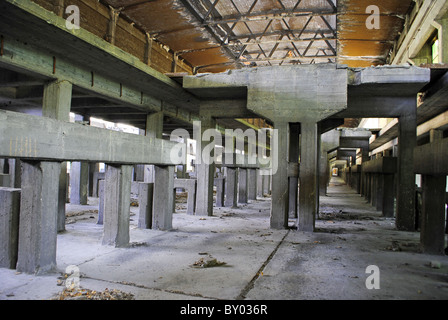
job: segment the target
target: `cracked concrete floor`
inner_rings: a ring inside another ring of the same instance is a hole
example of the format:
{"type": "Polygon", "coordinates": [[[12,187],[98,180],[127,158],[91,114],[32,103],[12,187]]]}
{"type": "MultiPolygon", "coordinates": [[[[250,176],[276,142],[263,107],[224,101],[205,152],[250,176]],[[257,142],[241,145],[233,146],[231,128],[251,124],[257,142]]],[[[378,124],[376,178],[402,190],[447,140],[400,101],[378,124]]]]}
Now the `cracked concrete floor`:
{"type": "MultiPolygon", "coordinates": [[[[87,206],[67,206],[68,219],[65,232],[58,235],[57,254],[57,271],[39,276],[17,273],[13,270],[0,269],[0,299],[52,299],[65,289],[57,283],[69,264],[77,266],[80,272],[80,287],[98,291],[115,289],[134,294],[135,299],[188,300],[192,299],[311,300],[417,299],[430,300],[448,298],[448,257],[423,254],[419,252],[419,233],[398,231],[394,226],[394,220],[385,218],[345,185],[331,184],[327,196],[320,197],[320,219],[316,220],[316,233],[306,233],[295,230],[269,230],[269,218],[270,198],[260,198],[238,208],[214,208],[214,217],[202,217],[185,214],[185,203],[178,203],[173,219],[173,230],[168,232],[137,229],[137,207],[131,207],[131,245],[127,248],[117,248],[101,245],[102,226],[97,224],[97,199],[91,197],[87,206]],[[368,276],[365,269],[370,265],[378,265],[380,289],[367,289],[365,284],[368,276]],[[194,265],[200,260],[214,259],[225,264],[208,268],[200,268],[194,265]]],[[[290,226],[294,225],[294,219],[290,219],[290,226]]]]}

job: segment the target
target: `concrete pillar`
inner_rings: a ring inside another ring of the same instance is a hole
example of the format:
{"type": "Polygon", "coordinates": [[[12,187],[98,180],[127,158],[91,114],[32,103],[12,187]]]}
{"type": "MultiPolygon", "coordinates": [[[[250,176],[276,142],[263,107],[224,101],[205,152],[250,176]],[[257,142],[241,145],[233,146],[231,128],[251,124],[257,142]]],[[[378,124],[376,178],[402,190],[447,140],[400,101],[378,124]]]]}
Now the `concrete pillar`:
{"type": "Polygon", "coordinates": [[[258,169],[256,170],[257,188],[257,193],[256,195],[261,198],[262,196],[263,198],[263,177],[260,173],[260,169],[258,169]]]}
{"type": "Polygon", "coordinates": [[[226,172],[226,176],[225,181],[226,181],[224,206],[227,207],[237,208],[237,195],[238,169],[236,168],[231,167],[227,167],[226,172]]]}
{"type": "Polygon", "coordinates": [[[270,189],[271,184],[271,180],[272,176],[269,174],[265,175],[263,175],[263,195],[270,195],[271,193],[271,187],[270,189]]]}
{"type": "Polygon", "coordinates": [[[244,204],[248,203],[248,170],[245,168],[239,168],[238,171],[239,171],[238,176],[238,203],[244,204]]]}
{"type": "Polygon", "coordinates": [[[20,189],[0,187],[0,267],[15,269],[17,261],[18,249],[19,216],[20,210],[20,189]]]}
{"type": "Polygon", "coordinates": [[[215,178],[216,192],[216,207],[224,207],[225,191],[225,182],[227,180],[223,177],[218,177],[220,178],[215,178]]]}
{"type": "Polygon", "coordinates": [[[288,163],[289,157],[288,157],[290,133],[289,123],[285,122],[278,122],[273,124],[278,136],[278,140],[274,143],[271,157],[277,157],[278,161],[277,171],[272,174],[271,204],[270,223],[270,227],[274,229],[282,229],[288,227],[288,218],[289,198],[288,194],[289,190],[288,177],[288,163]]]}
{"type": "Polygon", "coordinates": [[[395,178],[394,180],[395,175],[393,174],[387,174],[383,175],[383,196],[382,205],[383,215],[386,217],[393,217],[394,215],[395,193],[394,182],[395,178]]]}
{"type": "MultiPolygon", "coordinates": [[[[163,133],[163,122],[164,116],[163,112],[157,112],[147,116],[146,125],[146,136],[152,139],[162,139],[163,133]]],[[[145,182],[150,183],[154,182],[154,165],[144,165],[143,180],[145,182]]]]}
{"type": "Polygon", "coordinates": [[[96,177],[99,172],[99,163],[96,163],[93,162],[89,163],[89,182],[88,184],[89,188],[88,195],[93,197],[97,197],[97,191],[98,189],[96,177]]]}
{"type": "Polygon", "coordinates": [[[108,164],[106,169],[105,186],[104,220],[103,237],[102,245],[112,245],[116,247],[126,247],[129,243],[129,228],[130,206],[131,183],[132,177],[132,165],[116,165],[108,164]]]}
{"type": "MultiPolygon", "coordinates": [[[[197,184],[195,179],[188,179],[190,183],[187,189],[188,194],[187,203],[187,208],[186,213],[190,215],[194,215],[196,206],[196,198],[197,188],[197,184]]],[[[217,192],[217,199],[218,197],[218,190],[217,192]]],[[[223,198],[223,193],[222,196],[223,198]]]]}
{"type": "Polygon", "coordinates": [[[248,200],[256,200],[257,194],[257,173],[256,169],[248,169],[248,200]]]}
{"type": "MultiPolygon", "coordinates": [[[[72,94],[72,84],[67,81],[58,80],[45,84],[44,87],[42,105],[42,116],[63,121],[70,121],[70,114],[72,94]]],[[[58,192],[59,196],[58,205],[58,231],[65,231],[65,207],[67,195],[67,162],[61,162],[61,171],[59,181],[59,188],[58,192]]]]}
{"type": "Polygon", "coordinates": [[[174,166],[154,166],[153,208],[153,214],[152,229],[159,230],[168,230],[172,229],[172,221],[174,197],[173,188],[174,190],[174,166]]]}
{"type": "Polygon", "coordinates": [[[300,178],[299,199],[299,203],[297,229],[301,231],[313,232],[315,224],[317,195],[317,177],[318,163],[317,159],[318,149],[318,128],[316,123],[301,123],[301,142],[300,165],[299,180],[300,178]]]}
{"type": "Polygon", "coordinates": [[[416,145],[416,102],[414,97],[412,101],[409,104],[409,111],[404,115],[399,118],[399,134],[398,138],[399,142],[398,154],[397,191],[397,202],[396,225],[399,230],[411,231],[415,231],[415,184],[414,161],[414,149],[416,145]]]}
{"type": "Polygon", "coordinates": [[[88,184],[89,170],[89,166],[87,162],[71,162],[70,173],[70,203],[75,204],[86,205],[88,200],[88,184]]]}
{"type": "Polygon", "coordinates": [[[153,193],[154,183],[148,183],[140,182],[139,185],[139,193],[138,197],[139,207],[138,228],[147,229],[151,229],[152,227],[153,213],[152,215],[153,205],[153,193]]]}
{"type": "MultiPolygon", "coordinates": [[[[9,164],[10,185],[11,188],[20,188],[21,184],[21,164],[20,159],[10,159],[8,160],[9,164]]],[[[64,213],[64,218],[65,216],[65,211],[64,213]]],[[[61,163],[61,167],[62,169],[62,165],[61,163]]],[[[62,175],[62,171],[61,169],[61,173],[62,175]]]]}
{"type": "Polygon", "coordinates": [[[382,211],[383,207],[384,191],[384,174],[380,173],[381,174],[377,174],[377,189],[376,206],[376,210],[378,211],[382,211]]]}
{"type": "MultiPolygon", "coordinates": [[[[299,144],[300,124],[290,124],[290,131],[289,154],[289,162],[295,163],[299,163],[299,144]]],[[[289,202],[288,209],[290,217],[297,218],[297,212],[298,190],[298,184],[299,180],[298,177],[293,177],[288,177],[289,189],[289,202]]]]}
{"type": "Polygon", "coordinates": [[[98,181],[98,192],[99,200],[98,219],[97,224],[103,225],[104,219],[104,213],[105,193],[105,179],[104,181],[103,179],[98,181]]]}
{"type": "Polygon", "coordinates": [[[215,145],[216,141],[212,138],[213,141],[203,141],[202,138],[205,131],[209,129],[216,129],[216,121],[210,117],[201,117],[201,137],[196,137],[196,146],[197,150],[196,153],[197,163],[196,167],[197,177],[197,187],[196,210],[196,215],[203,216],[212,216],[213,212],[213,191],[215,168],[213,148],[211,146],[215,145]]]}
{"type": "Polygon", "coordinates": [[[437,176],[427,175],[422,175],[422,206],[421,229],[420,237],[423,251],[426,253],[435,254],[443,254],[445,247],[445,204],[446,176],[442,175],[437,176]]]}
{"type": "Polygon", "coordinates": [[[28,161],[22,160],[21,185],[21,194],[19,228],[19,243],[18,250],[17,271],[22,272],[40,274],[55,269],[56,263],[57,224],[58,210],[58,198],[59,180],[61,168],[61,164],[57,162],[33,161],[28,161]]]}

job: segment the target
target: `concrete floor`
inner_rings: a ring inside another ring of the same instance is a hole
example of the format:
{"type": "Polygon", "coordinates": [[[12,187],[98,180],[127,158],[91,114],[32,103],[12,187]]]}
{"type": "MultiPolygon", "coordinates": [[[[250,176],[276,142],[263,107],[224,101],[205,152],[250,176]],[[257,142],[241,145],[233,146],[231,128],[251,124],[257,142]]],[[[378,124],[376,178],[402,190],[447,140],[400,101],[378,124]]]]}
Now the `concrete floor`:
{"type": "MultiPolygon", "coordinates": [[[[419,233],[396,231],[393,219],[384,218],[360,197],[346,186],[334,181],[328,189],[328,195],[320,198],[320,219],[316,221],[317,232],[305,233],[294,230],[269,230],[269,198],[259,199],[236,209],[224,208],[214,208],[214,217],[201,217],[184,214],[186,205],[179,202],[173,220],[174,230],[167,232],[137,229],[137,215],[131,215],[131,244],[129,248],[116,248],[101,245],[102,226],[97,225],[97,199],[90,197],[88,206],[77,206],[67,205],[68,218],[65,232],[58,235],[57,254],[57,272],[40,276],[19,274],[14,270],[0,269],[0,299],[53,299],[65,288],[57,284],[68,265],[77,265],[81,273],[80,287],[95,290],[115,289],[134,294],[135,299],[164,299],[168,300],[211,299],[291,300],[388,299],[448,299],[448,257],[423,254],[419,252],[419,233]],[[367,289],[365,284],[368,276],[365,269],[370,265],[377,265],[380,271],[380,289],[367,289]],[[215,258],[224,265],[207,268],[198,268],[193,265],[201,259],[215,258]]],[[[131,207],[131,214],[137,213],[137,207],[131,207]]]]}

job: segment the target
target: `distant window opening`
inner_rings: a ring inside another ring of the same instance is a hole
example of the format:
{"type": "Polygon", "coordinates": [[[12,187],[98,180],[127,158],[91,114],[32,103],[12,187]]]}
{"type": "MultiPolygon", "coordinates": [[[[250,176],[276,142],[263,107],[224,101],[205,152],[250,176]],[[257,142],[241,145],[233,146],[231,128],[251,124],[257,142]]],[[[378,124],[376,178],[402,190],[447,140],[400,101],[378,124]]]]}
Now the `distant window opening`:
{"type": "Polygon", "coordinates": [[[439,55],[439,39],[436,37],[435,37],[432,42],[432,46],[431,44],[432,50],[432,63],[435,64],[439,63],[440,62],[439,55]]]}

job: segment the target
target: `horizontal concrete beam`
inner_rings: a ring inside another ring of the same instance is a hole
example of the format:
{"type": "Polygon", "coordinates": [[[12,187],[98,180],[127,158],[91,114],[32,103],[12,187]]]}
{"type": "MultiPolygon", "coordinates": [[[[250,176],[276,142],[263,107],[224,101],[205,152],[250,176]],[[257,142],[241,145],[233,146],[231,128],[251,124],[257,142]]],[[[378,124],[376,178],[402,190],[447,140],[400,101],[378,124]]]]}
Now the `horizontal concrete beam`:
{"type": "Polygon", "coordinates": [[[260,164],[256,155],[239,154],[235,153],[223,153],[222,156],[222,162],[221,166],[223,167],[244,168],[254,168],[254,169],[262,167],[260,164]]]}
{"type": "Polygon", "coordinates": [[[362,165],[362,170],[363,172],[372,173],[396,173],[397,171],[397,158],[395,157],[382,157],[377,159],[376,159],[365,162],[362,165]]]}
{"type": "Polygon", "coordinates": [[[421,174],[436,175],[448,175],[448,137],[431,143],[416,147],[414,150],[414,169],[415,173],[421,174]]]}
{"type": "Polygon", "coordinates": [[[125,164],[145,164],[174,165],[170,159],[171,149],[178,144],[169,140],[155,139],[140,135],[131,134],[56,120],[48,118],[0,110],[0,158],[18,158],[63,161],[84,161],[125,164]]]}

